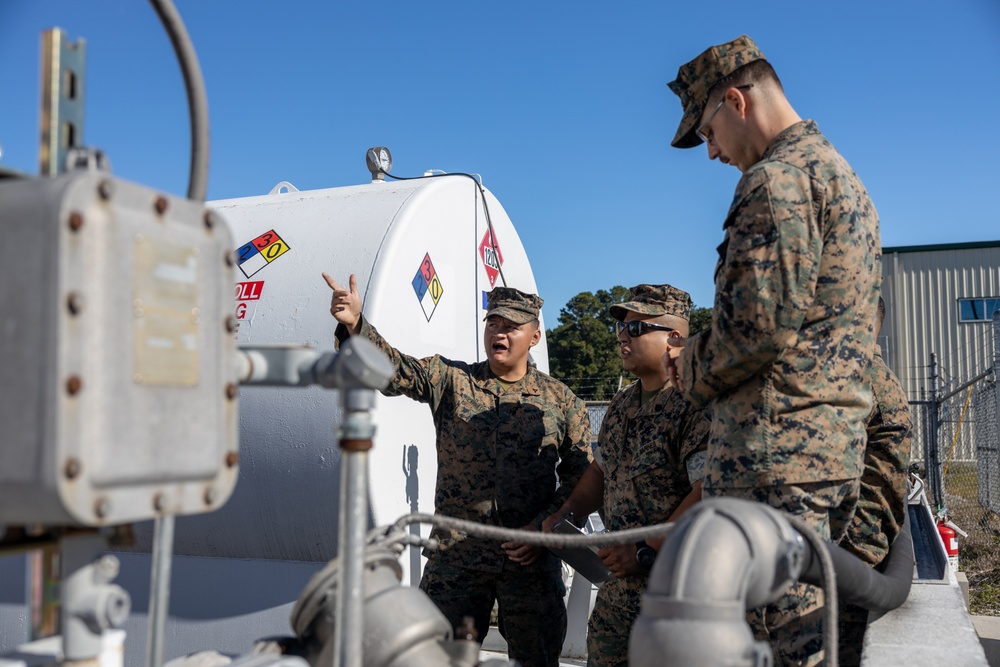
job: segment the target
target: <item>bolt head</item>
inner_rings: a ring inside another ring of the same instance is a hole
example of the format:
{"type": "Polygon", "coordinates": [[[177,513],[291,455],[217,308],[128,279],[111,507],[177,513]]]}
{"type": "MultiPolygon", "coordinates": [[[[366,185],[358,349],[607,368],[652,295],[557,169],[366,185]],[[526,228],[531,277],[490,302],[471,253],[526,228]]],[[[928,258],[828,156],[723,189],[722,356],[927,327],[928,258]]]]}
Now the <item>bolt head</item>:
{"type": "Polygon", "coordinates": [[[80,474],[82,467],[80,461],[77,459],[72,457],[67,459],[64,465],[64,476],[70,480],[75,479],[80,474]]]}
{"type": "Polygon", "coordinates": [[[76,292],[70,292],[67,296],[67,309],[71,315],[77,315],[83,310],[83,296],[76,292]]]}
{"type": "Polygon", "coordinates": [[[114,185],[110,180],[104,179],[98,185],[98,193],[102,200],[109,200],[114,193],[114,185]]]}
{"type": "Polygon", "coordinates": [[[95,501],[94,510],[95,515],[99,518],[104,518],[110,513],[110,503],[108,499],[102,496],[95,501]]]}
{"type": "Polygon", "coordinates": [[[68,221],[68,225],[71,231],[75,232],[79,231],[82,227],[84,223],[84,219],[83,214],[77,211],[74,211],[70,213],[68,221]]]}

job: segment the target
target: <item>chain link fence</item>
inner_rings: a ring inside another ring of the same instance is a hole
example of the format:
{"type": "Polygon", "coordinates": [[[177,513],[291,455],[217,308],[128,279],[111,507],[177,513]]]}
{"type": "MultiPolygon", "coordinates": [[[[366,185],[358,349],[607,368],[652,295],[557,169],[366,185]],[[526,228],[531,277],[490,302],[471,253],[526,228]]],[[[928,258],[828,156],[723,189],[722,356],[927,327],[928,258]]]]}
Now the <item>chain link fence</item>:
{"type": "Polygon", "coordinates": [[[948,394],[937,402],[937,438],[932,440],[928,425],[933,423],[933,401],[919,408],[924,414],[924,443],[932,452],[925,460],[937,461],[937,466],[927,466],[927,478],[937,477],[940,490],[934,500],[939,510],[954,524],[967,534],[959,536],[959,566],[969,579],[971,612],[975,614],[1000,615],[1000,456],[1000,429],[998,425],[998,399],[996,373],[992,369],[948,394]],[[935,446],[939,455],[932,456],[935,446]]]}

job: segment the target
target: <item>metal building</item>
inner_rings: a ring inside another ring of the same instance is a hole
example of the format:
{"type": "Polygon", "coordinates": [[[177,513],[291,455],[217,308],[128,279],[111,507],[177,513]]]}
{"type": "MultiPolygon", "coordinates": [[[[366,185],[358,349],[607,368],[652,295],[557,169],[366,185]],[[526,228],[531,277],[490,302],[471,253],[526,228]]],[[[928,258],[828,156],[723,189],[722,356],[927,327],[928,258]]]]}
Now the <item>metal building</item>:
{"type": "Polygon", "coordinates": [[[930,354],[935,353],[939,367],[942,390],[962,384],[992,366],[994,353],[992,339],[991,318],[1000,305],[1000,240],[994,241],[930,245],[883,247],[883,276],[882,293],[887,305],[886,321],[879,339],[887,363],[896,372],[910,400],[922,400],[930,391],[930,354]]]}

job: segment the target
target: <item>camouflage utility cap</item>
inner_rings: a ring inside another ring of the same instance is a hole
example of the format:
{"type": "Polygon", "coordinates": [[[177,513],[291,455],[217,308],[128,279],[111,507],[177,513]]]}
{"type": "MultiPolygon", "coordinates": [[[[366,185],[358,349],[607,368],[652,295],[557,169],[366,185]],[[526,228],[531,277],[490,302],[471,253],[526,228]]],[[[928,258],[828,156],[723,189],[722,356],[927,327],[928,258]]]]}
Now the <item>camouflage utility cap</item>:
{"type": "Polygon", "coordinates": [[[694,59],[679,68],[676,80],[668,84],[671,90],[680,97],[684,113],[677,131],[671,145],[678,148],[692,148],[702,143],[696,132],[706,105],[709,93],[715,84],[741,67],[754,61],[766,59],[753,41],[747,35],[743,35],[728,43],[711,47],[694,59]]]}
{"type": "Polygon", "coordinates": [[[623,303],[613,305],[609,308],[609,312],[617,321],[624,321],[628,311],[651,316],[672,315],[686,320],[690,319],[692,301],[688,293],[666,284],[660,285],[641,284],[631,288],[631,300],[623,303]]]}
{"type": "Polygon", "coordinates": [[[525,293],[510,287],[496,287],[488,294],[488,305],[485,319],[495,315],[499,316],[518,324],[522,324],[537,319],[544,300],[533,294],[525,293]]]}

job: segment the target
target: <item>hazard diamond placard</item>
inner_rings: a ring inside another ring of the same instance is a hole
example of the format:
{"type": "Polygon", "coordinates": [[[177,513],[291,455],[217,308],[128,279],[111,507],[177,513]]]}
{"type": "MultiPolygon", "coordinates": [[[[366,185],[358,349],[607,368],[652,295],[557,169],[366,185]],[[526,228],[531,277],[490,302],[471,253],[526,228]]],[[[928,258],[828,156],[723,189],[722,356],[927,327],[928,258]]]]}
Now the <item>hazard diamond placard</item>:
{"type": "Polygon", "coordinates": [[[491,289],[495,286],[503,261],[502,254],[495,233],[491,234],[491,230],[488,228],[479,246],[479,253],[489,280],[491,289]]]}

